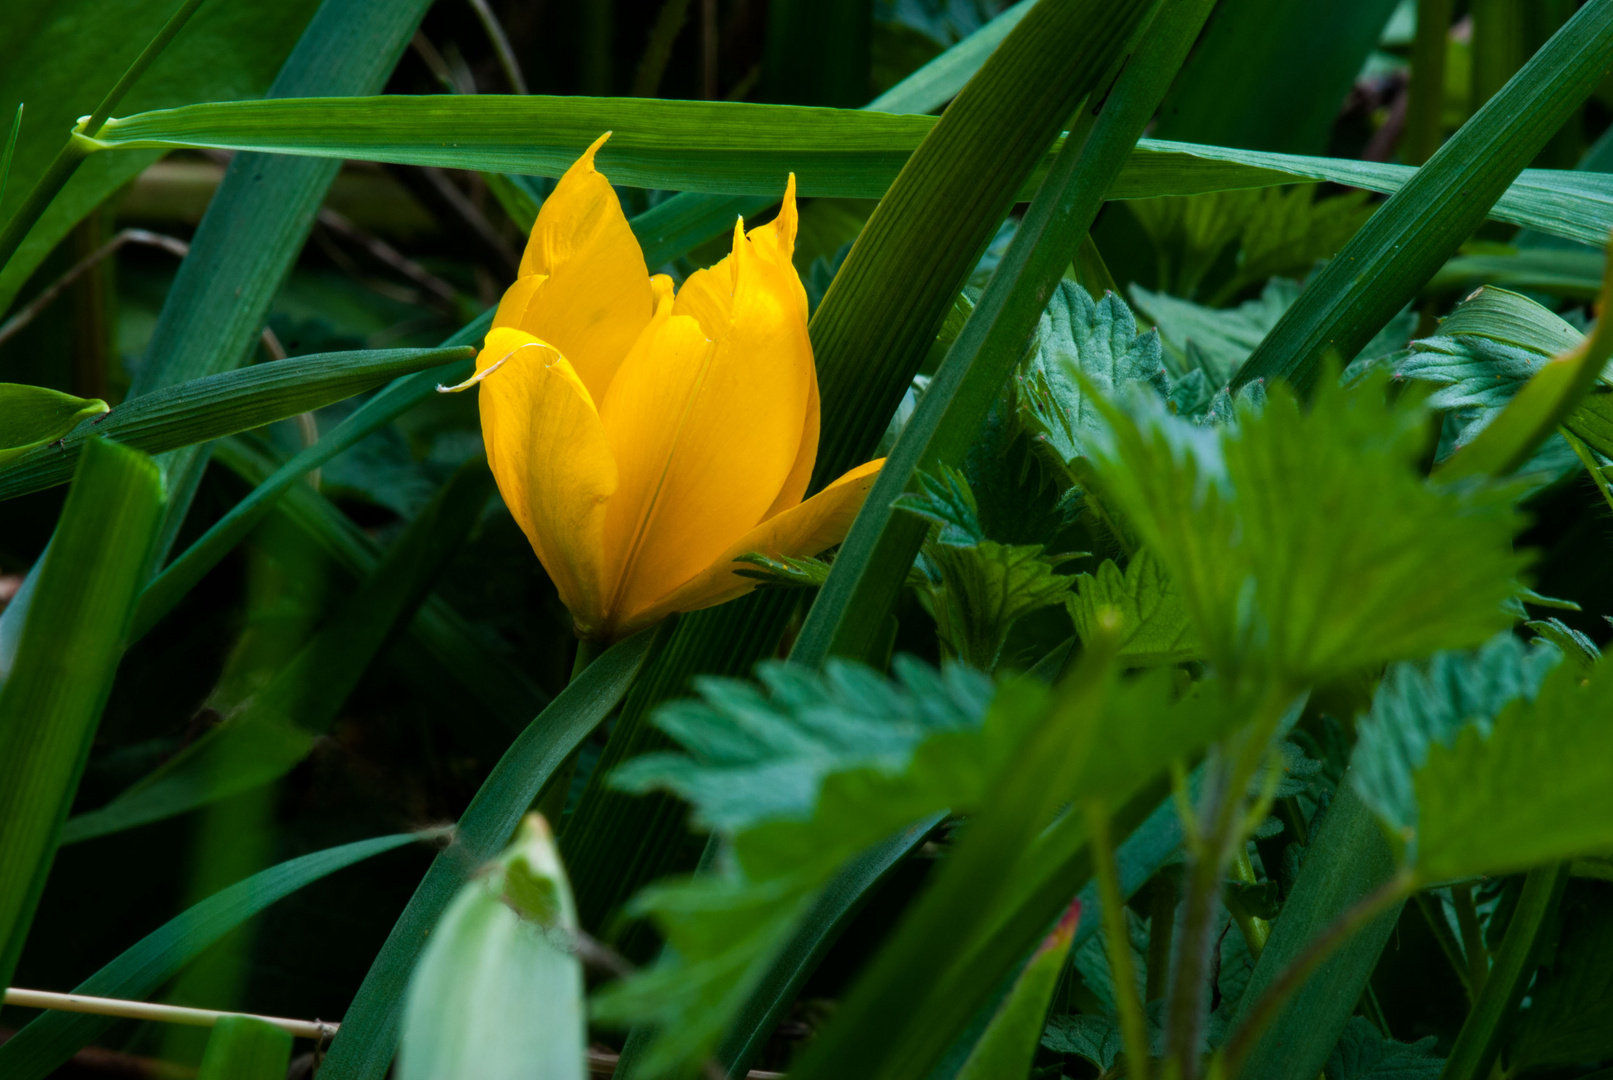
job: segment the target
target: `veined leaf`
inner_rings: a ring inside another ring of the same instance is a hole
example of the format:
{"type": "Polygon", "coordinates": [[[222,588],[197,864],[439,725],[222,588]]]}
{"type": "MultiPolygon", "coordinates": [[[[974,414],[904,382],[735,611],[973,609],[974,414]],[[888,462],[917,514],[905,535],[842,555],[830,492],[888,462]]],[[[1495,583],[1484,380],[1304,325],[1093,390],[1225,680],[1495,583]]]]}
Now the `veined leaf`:
{"type": "Polygon", "coordinates": [[[1123,574],[1112,560],[1105,560],[1095,575],[1084,573],[1076,578],[1075,592],[1064,600],[1081,641],[1091,646],[1103,638],[1113,638],[1117,643],[1117,657],[1124,663],[1139,666],[1171,664],[1200,655],[1181,595],[1153,555],[1145,548],[1131,558],[1123,574]]]}
{"type": "Polygon", "coordinates": [[[0,920],[0,983],[8,986],[54,856],[59,828],[69,809],[123,650],[123,638],[162,509],[162,489],[155,465],[140,452],[97,440],[87,446],[36,584],[11,667],[0,687],[0,920]]]}
{"type": "Polygon", "coordinates": [[[1517,1018],[1507,1049],[1507,1067],[1517,1075],[1546,1066],[1601,1060],[1613,1056],[1613,920],[1606,905],[1606,885],[1580,882],[1570,884],[1562,906],[1563,920],[1553,959],[1544,965],[1530,991],[1530,1007],[1517,1018]]]}
{"type": "MultiPolygon", "coordinates": [[[[477,95],[392,95],[376,98],[288,98],[190,105],[111,120],[93,142],[106,149],[210,148],[425,165],[557,177],[601,131],[615,132],[597,162],[619,184],[697,192],[778,197],[786,173],[796,171],[801,196],[880,198],[936,121],[934,117],[731,102],[711,103],[644,99],[477,95]]],[[[1400,191],[1418,171],[1408,166],[1273,153],[1159,140],[1142,140],[1107,195],[1112,199],[1154,198],[1323,180],[1385,193],[1400,191]]],[[[1587,243],[1602,244],[1613,227],[1613,178],[1564,170],[1526,170],[1488,211],[1497,219],[1587,243]]],[[[725,205],[720,212],[731,221],[733,209],[725,205]]]]}
{"type": "Polygon", "coordinates": [[[1369,1020],[1359,1016],[1351,1018],[1328,1060],[1326,1074],[1329,1080],[1438,1080],[1446,1061],[1434,1054],[1435,1039],[1431,1036],[1409,1044],[1385,1038],[1369,1020]]]}
{"type": "Polygon", "coordinates": [[[1605,764],[1613,750],[1613,663],[1601,662],[1587,680],[1575,665],[1561,664],[1545,679],[1533,700],[1519,699],[1501,710],[1487,734],[1476,725],[1464,728],[1450,747],[1434,744],[1414,780],[1418,815],[1413,866],[1427,880],[1436,881],[1516,871],[1613,846],[1613,788],[1606,784],[1605,764]]]}
{"type": "Polygon", "coordinates": [[[537,1076],[550,1080],[583,1080],[587,1045],[582,968],[575,951],[576,910],[553,838],[540,814],[525,818],[509,848],[462,887],[434,929],[410,984],[397,1072],[400,1080],[443,1080],[452,1076],[507,1080],[537,1076]]]}
{"type": "Polygon", "coordinates": [[[156,454],[248,430],[364,392],[399,375],[467,358],[472,353],[468,346],[448,349],[408,349],[318,354],[267,363],[198,379],[181,385],[130,398],[99,421],[84,422],[64,438],[60,449],[46,445],[19,457],[0,470],[0,498],[9,498],[58,484],[69,478],[84,441],[93,435],[156,454]]]}
{"type": "Polygon", "coordinates": [[[1463,730],[1470,726],[1487,735],[1497,713],[1514,700],[1532,700],[1549,672],[1562,661],[1562,653],[1554,647],[1527,647],[1509,630],[1477,650],[1465,653],[1438,653],[1422,664],[1402,663],[1389,668],[1375,694],[1370,714],[1357,722],[1359,737],[1349,770],[1356,791],[1400,843],[1411,845],[1407,855],[1413,855],[1419,817],[1413,777],[1424,766],[1434,745],[1450,747],[1463,730]]]}
{"type": "Polygon", "coordinates": [[[84,420],[108,412],[108,404],[98,399],[83,399],[42,387],[20,384],[0,383],[0,452],[0,468],[28,451],[64,437],[84,420]]]}
{"type": "Polygon", "coordinates": [[[1137,394],[1109,406],[1112,439],[1096,459],[1097,480],[1177,582],[1199,639],[1211,658],[1227,668],[1253,661],[1300,682],[1449,648],[1478,644],[1509,623],[1501,607],[1522,564],[1509,540],[1519,523],[1507,492],[1470,489],[1440,490],[1425,484],[1414,467],[1427,431],[1421,408],[1413,403],[1385,404],[1381,379],[1355,392],[1323,384],[1307,416],[1286,386],[1274,386],[1264,410],[1242,407],[1235,425],[1212,431],[1171,415],[1156,395],[1137,394]]]}
{"type": "MultiPolygon", "coordinates": [[[[426,838],[426,834],[397,834],[342,845],[289,860],[258,873],[224,889],[163,924],[74,988],[76,994],[139,1000],[148,997],[214,943],[269,905],[332,873],[363,860],[426,838]]],[[[93,1014],[50,1011],[31,1022],[0,1047],[0,1069],[9,1080],[42,1080],[117,1022],[115,1018],[93,1014]]]]}

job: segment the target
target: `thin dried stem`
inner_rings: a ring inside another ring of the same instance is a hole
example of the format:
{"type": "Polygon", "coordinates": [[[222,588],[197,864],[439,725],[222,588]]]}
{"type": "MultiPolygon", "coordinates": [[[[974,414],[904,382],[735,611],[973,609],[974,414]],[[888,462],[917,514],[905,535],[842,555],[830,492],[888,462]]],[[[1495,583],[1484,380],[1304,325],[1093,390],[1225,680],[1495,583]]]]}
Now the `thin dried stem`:
{"type": "Polygon", "coordinates": [[[514,93],[525,96],[529,91],[509,40],[502,25],[486,0],[469,0],[491,42],[500,65],[514,93]]]}
{"type": "Polygon", "coordinates": [[[105,243],[74,265],[15,315],[0,326],[0,345],[8,340],[30,323],[66,289],[87,272],[122,247],[130,243],[156,247],[182,258],[188,253],[189,245],[177,238],[140,229],[125,229],[116,234],[105,243]]]}

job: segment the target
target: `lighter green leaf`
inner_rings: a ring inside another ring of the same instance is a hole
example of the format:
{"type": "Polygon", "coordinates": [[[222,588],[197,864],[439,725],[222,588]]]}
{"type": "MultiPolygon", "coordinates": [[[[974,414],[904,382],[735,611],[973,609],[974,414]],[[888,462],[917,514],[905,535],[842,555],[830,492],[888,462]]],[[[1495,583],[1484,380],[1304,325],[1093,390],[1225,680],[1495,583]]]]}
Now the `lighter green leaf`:
{"type": "Polygon", "coordinates": [[[1425,765],[1414,776],[1419,819],[1413,865],[1427,881],[1513,872],[1613,846],[1613,785],[1607,784],[1607,763],[1613,756],[1613,664],[1603,661],[1587,680],[1575,665],[1562,664],[1543,682],[1537,698],[1512,702],[1496,718],[1488,736],[1476,726],[1465,727],[1451,747],[1431,746],[1425,765]]]}
{"type": "Polygon", "coordinates": [[[214,1025],[197,1073],[197,1080],[283,1080],[290,1062],[293,1040],[290,1032],[252,1016],[233,1015],[220,1017],[214,1025]]]}
{"type": "Polygon", "coordinates": [[[1103,632],[1117,642],[1118,656],[1127,663],[1139,666],[1174,663],[1200,655],[1181,595],[1153,555],[1145,548],[1132,557],[1123,574],[1112,560],[1105,560],[1095,575],[1083,573],[1076,578],[1076,591],[1064,599],[1068,611],[1082,642],[1091,644],[1105,620],[1110,620],[1103,632]]]}
{"type": "Polygon", "coordinates": [[[1045,555],[1040,545],[1004,545],[989,540],[966,546],[938,543],[927,545],[923,556],[934,568],[939,576],[922,595],[937,625],[937,633],[948,652],[965,663],[987,670],[994,670],[1013,624],[1029,613],[1062,602],[1075,579],[1053,572],[1063,558],[1045,555]]]}
{"type": "Polygon", "coordinates": [[[1059,981],[1082,907],[1077,902],[1032,956],[957,1074],[957,1080],[997,1080],[1028,1075],[1041,1038],[1050,1000],[1059,981]]]}
{"type": "Polygon", "coordinates": [[[452,1077],[476,1077],[480,1080],[519,1080],[533,1076],[556,1080],[583,1080],[587,1047],[582,969],[575,952],[577,912],[553,839],[543,818],[534,814],[526,817],[509,849],[461,888],[434,929],[409,986],[398,1066],[399,1080],[445,1080],[452,1077]]]}
{"type": "Polygon", "coordinates": [[[0,467],[28,451],[64,437],[85,419],[108,412],[109,406],[101,399],[83,399],[42,387],[23,384],[0,383],[0,467]]]}
{"type": "Polygon", "coordinates": [[[1501,607],[1523,562],[1510,546],[1519,521],[1507,493],[1476,489],[1442,490],[1426,484],[1415,469],[1427,429],[1422,409],[1412,402],[1386,403],[1380,380],[1352,393],[1329,384],[1318,391],[1308,416],[1284,385],[1273,386],[1265,409],[1241,406],[1237,424],[1211,431],[1174,416],[1152,395],[1134,394],[1121,406],[1109,406],[1113,436],[1097,460],[1098,481],[1176,581],[1200,640],[1211,658],[1228,666],[1254,662],[1301,682],[1480,642],[1509,623],[1501,607]]]}

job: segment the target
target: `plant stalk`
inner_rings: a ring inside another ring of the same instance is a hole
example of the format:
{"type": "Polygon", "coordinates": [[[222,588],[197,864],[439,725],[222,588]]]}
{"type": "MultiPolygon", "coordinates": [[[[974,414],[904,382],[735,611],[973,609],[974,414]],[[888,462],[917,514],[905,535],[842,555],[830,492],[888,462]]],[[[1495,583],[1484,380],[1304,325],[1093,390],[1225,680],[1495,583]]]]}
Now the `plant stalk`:
{"type": "Polygon", "coordinates": [[[1125,916],[1125,899],[1121,891],[1107,809],[1100,802],[1088,804],[1086,813],[1096,879],[1098,884],[1111,978],[1114,985],[1128,1067],[1128,1075],[1135,1080],[1149,1080],[1149,1047],[1144,1009],[1137,992],[1136,973],[1133,966],[1130,939],[1125,916]]]}

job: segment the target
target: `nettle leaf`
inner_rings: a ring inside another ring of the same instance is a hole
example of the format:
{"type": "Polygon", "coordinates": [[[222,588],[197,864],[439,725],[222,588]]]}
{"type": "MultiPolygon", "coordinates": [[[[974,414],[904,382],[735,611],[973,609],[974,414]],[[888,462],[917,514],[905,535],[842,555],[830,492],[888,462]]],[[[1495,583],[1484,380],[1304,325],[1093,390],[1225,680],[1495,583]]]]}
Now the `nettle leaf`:
{"type": "Polygon", "coordinates": [[[1130,559],[1123,574],[1112,560],[1106,560],[1095,574],[1082,573],[1076,579],[1076,591],[1065,598],[1066,607],[1082,643],[1091,643],[1101,631],[1117,640],[1119,659],[1134,666],[1173,664],[1200,655],[1189,617],[1180,593],[1156,558],[1145,548],[1130,559]]]}
{"type": "Polygon", "coordinates": [[[1157,396],[1133,393],[1106,408],[1112,426],[1094,462],[1101,487],[1175,580],[1206,654],[1225,667],[1254,662],[1304,683],[1451,648],[1477,645],[1509,624],[1502,606],[1524,561],[1511,547],[1520,522],[1508,489],[1483,487],[1435,488],[1415,468],[1426,437],[1425,410],[1415,401],[1388,402],[1381,376],[1353,392],[1325,379],[1306,414],[1286,386],[1273,386],[1264,410],[1240,407],[1237,425],[1209,430],[1172,415],[1157,396]]]}
{"type": "Polygon", "coordinates": [[[1508,630],[1477,650],[1439,653],[1422,663],[1402,663],[1391,666],[1377,687],[1369,714],[1357,721],[1358,738],[1349,773],[1357,793],[1403,844],[1415,843],[1419,817],[1414,780],[1435,745],[1450,747],[1461,731],[1470,726],[1487,735],[1497,713],[1514,700],[1533,699],[1548,673],[1561,662],[1562,655],[1555,647],[1528,647],[1508,630]]]}
{"type": "Polygon", "coordinates": [[[1384,1037],[1371,1022],[1362,1017],[1352,1017],[1329,1058],[1325,1070],[1326,1080],[1438,1080],[1446,1061],[1434,1055],[1435,1037],[1430,1036],[1411,1044],[1401,1043],[1384,1037]]]}
{"type": "Polygon", "coordinates": [[[948,654],[987,672],[995,668],[1011,627],[1025,614],[1062,602],[1075,578],[1055,573],[1056,567],[1074,556],[1045,554],[1042,545],[1006,545],[985,537],[970,484],[961,473],[942,464],[939,476],[917,473],[920,492],[903,495],[896,505],[932,523],[932,534],[921,551],[916,574],[920,597],[936,622],[938,635],[948,654]]]}
{"type": "Polygon", "coordinates": [[[1008,544],[1042,544],[1050,550],[1069,550],[1074,537],[1072,527],[1077,519],[1066,492],[1061,492],[1050,465],[1036,450],[1017,413],[1015,389],[1009,384],[990,412],[980,431],[966,453],[963,470],[975,498],[980,523],[986,536],[1008,544]]]}
{"type": "Polygon", "coordinates": [[[1131,200],[1127,205],[1151,241],[1160,262],[1160,285],[1182,296],[1192,296],[1205,275],[1213,266],[1227,246],[1239,239],[1259,211],[1264,192],[1257,189],[1235,189],[1188,196],[1131,200]]]}
{"type": "Polygon", "coordinates": [[[995,694],[989,678],[960,664],[939,672],[911,658],[899,655],[893,662],[894,682],[864,667],[831,659],[822,676],[781,662],[761,664],[756,673],[761,686],[738,680],[702,679],[695,684],[701,698],[676,701],[660,708],[655,720],[687,753],[657,753],[631,759],[613,774],[612,784],[626,791],[669,790],[694,805],[696,825],[733,832],[767,819],[809,816],[825,775],[862,766],[898,771],[906,766],[916,745],[934,733],[976,728],[995,694]]]}
{"type": "MultiPolygon", "coordinates": [[[[1162,335],[1167,353],[1182,367],[1202,369],[1218,388],[1226,384],[1297,298],[1303,287],[1300,281],[1274,277],[1266,283],[1259,297],[1230,308],[1210,308],[1161,292],[1151,292],[1133,283],[1128,292],[1141,314],[1153,321],[1162,335]]],[[[1416,325],[1416,315],[1408,310],[1396,316],[1363,348],[1358,358],[1363,361],[1385,356],[1404,348],[1416,325]]]]}
{"type": "Polygon", "coordinates": [[[64,437],[86,419],[109,412],[107,402],[97,399],[84,399],[42,387],[25,384],[0,383],[0,466],[35,448],[64,437]]]}
{"type": "Polygon", "coordinates": [[[1576,664],[1561,664],[1546,677],[1534,699],[1517,699],[1500,711],[1487,734],[1477,724],[1463,728],[1451,747],[1435,744],[1414,779],[1418,817],[1414,866],[1426,880],[1445,880],[1508,872],[1613,847],[1613,784],[1607,783],[1607,763],[1613,757],[1613,664],[1603,661],[1586,677],[1576,664]]]}
{"type": "Polygon", "coordinates": [[[1086,478],[1077,464],[1089,455],[1088,442],[1103,423],[1092,394],[1110,394],[1140,382],[1164,397],[1171,389],[1157,332],[1140,333],[1130,308],[1112,292],[1095,302],[1079,284],[1061,280],[1043,315],[1029,356],[1016,377],[1020,416],[1025,427],[1078,484],[1086,478]]]}
{"type": "Polygon", "coordinates": [[[1291,188],[1267,188],[1242,233],[1236,275],[1222,294],[1231,296],[1244,286],[1280,275],[1307,274],[1318,260],[1332,256],[1346,244],[1373,214],[1375,207],[1367,204],[1371,193],[1359,190],[1320,200],[1314,199],[1315,185],[1300,185],[1291,188]]]}
{"type": "Polygon", "coordinates": [[[1072,1054],[1096,1066],[1102,1075],[1107,1075],[1124,1049],[1123,1036],[1118,1024],[1110,1017],[1086,1014],[1054,1015],[1048,1019],[1042,1038],[1041,1046],[1056,1053],[1072,1054]]]}
{"type": "Polygon", "coordinates": [[[1572,882],[1564,899],[1561,935],[1551,960],[1544,966],[1530,992],[1529,1006],[1516,1020],[1507,1055],[1509,1076],[1544,1067],[1570,1065],[1613,1058],[1613,890],[1604,883],[1572,882]]]}

